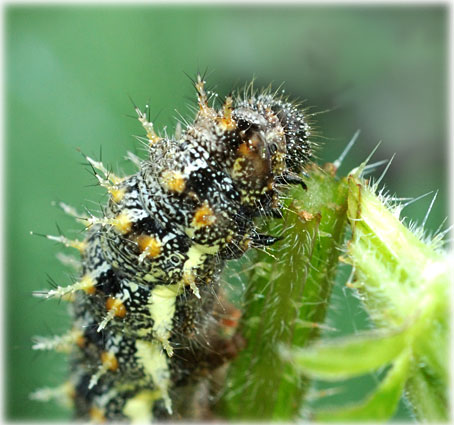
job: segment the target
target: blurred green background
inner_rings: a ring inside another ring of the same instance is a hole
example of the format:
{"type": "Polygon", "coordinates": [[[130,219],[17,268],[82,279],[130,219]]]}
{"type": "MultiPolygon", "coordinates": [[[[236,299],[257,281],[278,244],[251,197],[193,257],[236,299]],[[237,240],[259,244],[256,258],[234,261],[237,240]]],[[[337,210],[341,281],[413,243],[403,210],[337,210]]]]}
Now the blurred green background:
{"type": "MultiPolygon", "coordinates": [[[[366,157],[379,140],[383,141],[372,161],[397,155],[384,180],[389,191],[401,197],[415,197],[438,188],[440,193],[425,227],[435,230],[447,215],[447,10],[446,6],[366,7],[328,6],[219,7],[209,6],[110,7],[26,6],[8,6],[5,11],[6,77],[6,274],[6,414],[9,419],[21,420],[67,418],[68,413],[52,404],[41,404],[28,400],[28,394],[38,387],[60,385],[65,374],[64,356],[51,353],[36,353],[31,350],[31,336],[62,332],[69,325],[64,306],[55,301],[42,302],[31,297],[31,291],[48,287],[47,274],[60,284],[69,284],[71,275],[54,257],[62,248],[39,237],[30,237],[29,231],[56,234],[56,222],[72,237],[79,227],[50,205],[56,199],[79,207],[85,205],[93,211],[99,208],[100,193],[76,149],[98,157],[101,146],[103,160],[118,170],[128,168],[123,158],[127,150],[137,151],[138,144],[130,135],[142,133],[139,123],[126,115],[134,113],[128,95],[141,107],[149,100],[157,128],[173,132],[178,111],[185,117],[192,117],[188,106],[194,103],[194,91],[187,76],[208,69],[208,86],[225,95],[234,87],[240,87],[255,75],[258,86],[285,82],[284,89],[293,97],[304,99],[313,112],[320,147],[319,162],[336,159],[357,128],[361,130],[360,138],[340,170],[345,173],[366,157]]],[[[368,325],[355,300],[339,286],[334,295],[328,324],[338,329],[336,336],[368,325]]],[[[361,398],[375,381],[371,376],[344,384],[340,393],[326,400],[338,403],[361,398]]],[[[430,196],[403,210],[410,219],[422,221],[430,201],[430,196]]],[[[401,406],[396,419],[409,419],[409,413],[401,406]]]]}

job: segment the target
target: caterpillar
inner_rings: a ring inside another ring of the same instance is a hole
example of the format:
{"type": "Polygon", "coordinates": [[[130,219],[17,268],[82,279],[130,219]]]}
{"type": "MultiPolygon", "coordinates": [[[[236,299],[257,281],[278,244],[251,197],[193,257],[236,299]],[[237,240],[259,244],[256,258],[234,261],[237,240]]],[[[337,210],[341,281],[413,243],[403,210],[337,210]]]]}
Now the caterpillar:
{"type": "Polygon", "coordinates": [[[228,95],[218,109],[215,105],[217,95],[205,90],[205,79],[199,74],[194,84],[197,93],[198,109],[193,123],[172,137],[158,135],[146,114],[136,107],[138,119],[145,130],[149,157],[143,160],[130,156],[139,168],[136,174],[119,178],[98,161],[86,156],[99,183],[110,195],[101,217],[90,214],[80,215],[63,203],[63,207],[86,225],[84,240],[70,240],[63,236],[46,236],[80,251],[82,272],[76,283],[36,293],[43,298],[62,298],[70,302],[73,327],[66,335],[35,340],[35,349],[55,349],[68,352],[70,360],[70,378],[64,389],[70,394],[77,419],[97,421],[109,420],[139,422],[187,417],[183,413],[193,395],[193,385],[204,380],[227,362],[241,347],[240,339],[227,330],[238,312],[229,305],[223,294],[220,275],[227,260],[240,258],[248,249],[269,246],[279,238],[258,232],[256,217],[282,217],[280,195],[287,185],[300,184],[305,188],[303,167],[311,158],[310,128],[303,110],[283,96],[268,89],[258,93],[250,84],[244,91],[228,95]]]}

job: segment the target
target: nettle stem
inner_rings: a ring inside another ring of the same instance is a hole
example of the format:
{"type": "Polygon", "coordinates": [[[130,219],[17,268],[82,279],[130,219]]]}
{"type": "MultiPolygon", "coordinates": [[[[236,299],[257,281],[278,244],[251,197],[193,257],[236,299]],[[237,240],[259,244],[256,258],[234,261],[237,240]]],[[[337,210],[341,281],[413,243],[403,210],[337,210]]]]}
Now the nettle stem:
{"type": "Polygon", "coordinates": [[[306,181],[308,188],[307,192],[297,186],[288,195],[289,200],[283,220],[274,220],[267,228],[267,233],[281,236],[282,240],[267,252],[257,252],[253,259],[254,267],[245,275],[248,285],[244,300],[245,310],[241,332],[247,343],[247,347],[231,367],[226,393],[222,405],[223,412],[231,419],[264,419],[289,420],[297,416],[308,387],[308,379],[294,373],[292,365],[282,358],[279,350],[281,346],[304,347],[318,335],[323,324],[338,262],[339,250],[343,240],[346,221],[347,199],[346,181],[339,183],[329,171],[313,167],[310,179],[306,181]]]}

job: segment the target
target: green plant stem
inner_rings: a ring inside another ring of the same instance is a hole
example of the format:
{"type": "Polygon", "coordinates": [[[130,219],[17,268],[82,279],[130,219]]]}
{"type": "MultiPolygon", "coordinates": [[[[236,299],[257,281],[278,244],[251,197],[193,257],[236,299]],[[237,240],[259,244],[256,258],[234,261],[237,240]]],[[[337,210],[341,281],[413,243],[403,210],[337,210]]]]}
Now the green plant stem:
{"type": "Polygon", "coordinates": [[[349,178],[348,217],[354,234],[348,246],[349,257],[355,270],[356,281],[354,285],[358,291],[367,311],[377,326],[386,329],[408,327],[410,334],[409,345],[412,351],[412,367],[406,385],[407,394],[420,420],[436,421],[448,419],[447,389],[448,379],[448,351],[450,278],[453,274],[452,261],[445,253],[440,252],[408,229],[399,221],[398,214],[399,210],[388,205],[362,180],[353,173],[349,178]]]}
{"type": "Polygon", "coordinates": [[[339,259],[339,247],[342,243],[346,220],[347,196],[346,180],[338,182],[332,173],[314,168],[307,183],[307,192],[299,188],[292,189],[288,198],[293,200],[287,207],[284,219],[272,221],[267,230],[271,234],[279,234],[283,238],[268,253],[258,252],[254,258],[254,267],[247,275],[248,287],[244,298],[245,312],[242,323],[241,332],[247,342],[247,347],[232,364],[226,389],[220,409],[228,419],[281,420],[290,420],[298,416],[309,381],[293,371],[293,367],[281,358],[278,349],[282,344],[293,347],[305,346],[317,336],[324,319],[339,259]]]}

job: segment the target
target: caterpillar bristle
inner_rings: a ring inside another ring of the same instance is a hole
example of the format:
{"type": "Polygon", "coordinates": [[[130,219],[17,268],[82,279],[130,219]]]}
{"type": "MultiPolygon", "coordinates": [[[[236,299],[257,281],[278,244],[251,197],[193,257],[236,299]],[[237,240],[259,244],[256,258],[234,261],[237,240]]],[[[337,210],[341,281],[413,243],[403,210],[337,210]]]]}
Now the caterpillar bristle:
{"type": "Polygon", "coordinates": [[[53,201],[51,205],[59,207],[64,213],[76,219],[76,221],[81,222],[79,223],[85,224],[85,221],[89,218],[88,215],[84,214],[85,213],[80,213],[73,207],[61,201],[57,202],[53,201]]]}
{"type": "Polygon", "coordinates": [[[120,187],[120,184],[113,184],[107,179],[103,179],[99,174],[95,174],[96,177],[100,186],[107,190],[111,197],[114,202],[119,203],[122,199],[125,193],[126,189],[125,187],[120,187]]]}
{"type": "Polygon", "coordinates": [[[30,394],[29,398],[36,401],[43,402],[48,402],[52,400],[56,401],[59,404],[67,408],[72,408],[74,405],[74,400],[75,390],[74,386],[70,381],[66,381],[66,382],[59,386],[55,387],[44,387],[35,391],[30,394]]]}
{"type": "Polygon", "coordinates": [[[146,132],[146,133],[150,147],[151,146],[162,139],[158,136],[154,130],[153,125],[153,123],[148,120],[146,114],[141,112],[139,108],[137,107],[136,106],[135,110],[138,116],[138,120],[142,125],[146,132]]]}
{"type": "Polygon", "coordinates": [[[140,167],[142,162],[142,161],[138,156],[133,153],[129,151],[127,151],[125,158],[126,159],[133,163],[135,166],[140,167]]]}
{"type": "Polygon", "coordinates": [[[65,353],[69,353],[73,349],[74,345],[81,345],[81,338],[83,338],[83,332],[78,329],[73,329],[68,332],[62,335],[56,335],[51,337],[35,336],[32,340],[33,343],[32,348],[33,350],[44,351],[49,351],[53,350],[57,352],[65,353]]]}
{"type": "Polygon", "coordinates": [[[106,314],[97,329],[97,332],[101,332],[105,328],[108,323],[116,317],[123,318],[127,312],[124,303],[125,299],[120,299],[112,297],[108,297],[105,304],[105,307],[107,311],[107,316],[106,314]]]}
{"type": "Polygon", "coordinates": [[[100,359],[99,359],[101,363],[98,368],[97,372],[91,376],[89,384],[87,389],[92,389],[97,383],[100,377],[104,375],[108,371],[115,372],[118,368],[118,361],[113,352],[109,351],[105,351],[101,353],[100,359]]]}
{"type": "Polygon", "coordinates": [[[76,258],[70,255],[67,255],[61,252],[60,252],[56,254],[56,258],[64,265],[72,268],[78,271],[82,268],[82,263],[76,258]]]}
{"type": "Polygon", "coordinates": [[[85,251],[86,247],[86,242],[84,241],[80,241],[76,239],[72,240],[62,235],[58,236],[52,235],[45,235],[46,238],[53,241],[63,244],[66,247],[74,248],[78,250],[81,254],[85,251]]]}
{"type": "Polygon", "coordinates": [[[89,275],[84,275],[81,280],[74,283],[70,285],[64,287],[58,286],[54,289],[46,291],[37,291],[33,292],[34,296],[43,298],[47,299],[55,297],[62,299],[66,299],[76,292],[81,290],[90,295],[95,292],[95,288],[96,282],[94,278],[89,275]]]}
{"type": "MultiPolygon", "coordinates": [[[[87,156],[83,154],[84,157],[93,169],[96,170],[100,171],[104,176],[104,178],[114,185],[117,185],[121,183],[125,180],[125,177],[121,177],[117,176],[112,172],[107,169],[101,161],[97,161],[88,156],[87,156]]],[[[100,175],[95,172],[96,178],[100,175]]]]}

